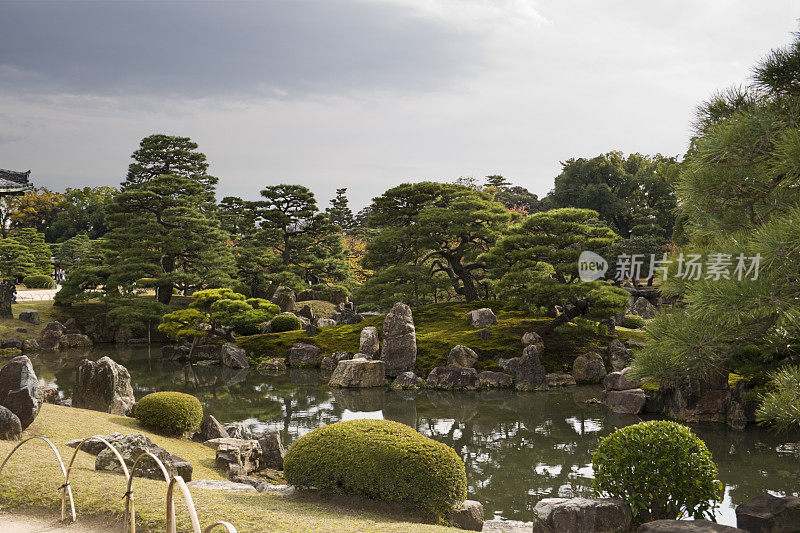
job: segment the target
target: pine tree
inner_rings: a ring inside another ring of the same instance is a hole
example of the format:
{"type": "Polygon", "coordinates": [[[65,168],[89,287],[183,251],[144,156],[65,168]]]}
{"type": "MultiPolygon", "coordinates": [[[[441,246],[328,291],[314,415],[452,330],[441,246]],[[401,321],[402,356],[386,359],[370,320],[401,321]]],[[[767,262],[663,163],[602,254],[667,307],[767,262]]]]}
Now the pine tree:
{"type": "Polygon", "coordinates": [[[12,236],[21,245],[26,248],[27,252],[30,256],[33,263],[33,274],[44,275],[51,275],[53,271],[53,267],[51,259],[51,251],[49,247],[45,242],[44,235],[33,228],[21,228],[13,231],[12,236]]]}
{"type": "Polygon", "coordinates": [[[338,188],[336,191],[336,197],[331,200],[331,206],[326,211],[332,224],[339,226],[342,230],[347,231],[354,227],[355,223],[354,215],[349,207],[349,202],[346,193],[348,188],[338,188]]]}
{"type": "Polygon", "coordinates": [[[9,279],[20,280],[26,276],[36,274],[36,262],[28,247],[24,245],[12,237],[8,237],[4,239],[0,239],[0,276],[4,279],[9,279]]]}

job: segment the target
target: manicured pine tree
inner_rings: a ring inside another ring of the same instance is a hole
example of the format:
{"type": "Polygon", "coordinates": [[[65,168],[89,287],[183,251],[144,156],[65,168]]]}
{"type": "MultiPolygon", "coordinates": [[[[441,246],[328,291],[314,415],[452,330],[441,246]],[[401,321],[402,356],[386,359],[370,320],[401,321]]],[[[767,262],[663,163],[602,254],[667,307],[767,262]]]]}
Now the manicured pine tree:
{"type": "Polygon", "coordinates": [[[349,206],[349,202],[346,193],[348,188],[337,188],[335,198],[331,200],[331,206],[326,211],[331,223],[339,227],[345,231],[350,230],[355,224],[355,218],[349,206]]]}
{"type": "Polygon", "coordinates": [[[26,248],[28,253],[31,257],[34,264],[34,274],[45,275],[52,275],[53,269],[53,265],[51,259],[51,251],[49,247],[45,242],[44,235],[33,228],[15,229],[12,233],[12,237],[23,246],[26,248]]]}

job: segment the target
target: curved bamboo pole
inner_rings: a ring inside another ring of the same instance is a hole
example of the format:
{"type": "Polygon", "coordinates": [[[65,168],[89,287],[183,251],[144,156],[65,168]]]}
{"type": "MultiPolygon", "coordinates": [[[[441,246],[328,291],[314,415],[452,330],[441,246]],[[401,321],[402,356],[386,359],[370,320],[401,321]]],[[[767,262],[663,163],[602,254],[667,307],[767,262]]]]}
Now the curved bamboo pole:
{"type": "Polygon", "coordinates": [[[193,533],[202,533],[191,494],[182,477],[176,474],[170,482],[167,493],[167,533],[176,533],[176,525],[173,496],[176,483],[181,491],[186,502],[192,525],[193,533]]]}
{"type": "Polygon", "coordinates": [[[210,525],[203,529],[203,533],[209,533],[217,526],[221,526],[226,529],[228,533],[237,533],[237,531],[233,525],[227,522],[223,521],[219,521],[210,525]]]}
{"type": "Polygon", "coordinates": [[[62,492],[62,503],[61,520],[66,521],[66,507],[64,503],[68,494],[70,505],[70,514],[72,522],[76,521],[76,515],[72,491],[68,479],[68,474],[63,462],[60,454],[51,441],[44,437],[39,436],[35,436],[25,439],[16,445],[0,465],[0,475],[4,467],[13,454],[24,444],[32,440],[38,439],[43,441],[48,444],[56,457],[64,477],[64,483],[61,488],[62,492]]]}
{"type": "MultiPolygon", "coordinates": [[[[163,463],[153,454],[149,452],[144,452],[136,459],[130,469],[130,474],[128,480],[126,494],[126,507],[125,514],[127,523],[129,517],[129,529],[130,533],[135,533],[135,506],[132,491],[132,486],[135,469],[141,460],[148,457],[152,458],[160,469],[167,483],[170,484],[170,477],[163,463]]],[[[169,517],[170,500],[168,495],[167,513],[169,517]]],[[[174,517],[174,505],[172,505],[172,514],[174,517]]]]}
{"type": "MultiPolygon", "coordinates": [[[[130,477],[130,475],[124,460],[117,450],[106,440],[102,436],[96,435],[97,436],[88,437],[82,440],[76,448],[73,454],[66,471],[66,483],[69,484],[69,479],[74,462],[78,453],[82,448],[85,442],[91,439],[97,439],[110,449],[117,459],[122,467],[126,480],[130,477]]],[[[62,515],[64,514],[66,502],[66,495],[62,495],[62,515]]],[[[126,502],[126,515],[125,520],[127,521],[127,516],[128,502],[126,502]]],[[[130,494],[126,493],[125,498],[130,499],[130,494]]]]}

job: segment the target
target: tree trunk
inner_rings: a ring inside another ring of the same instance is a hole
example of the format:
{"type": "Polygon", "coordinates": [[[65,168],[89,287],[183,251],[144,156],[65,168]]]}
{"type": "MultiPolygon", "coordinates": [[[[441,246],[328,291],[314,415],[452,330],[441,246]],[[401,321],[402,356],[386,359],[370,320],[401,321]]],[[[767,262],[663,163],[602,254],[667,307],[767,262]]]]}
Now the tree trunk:
{"type": "Polygon", "coordinates": [[[563,313],[557,317],[545,327],[545,332],[548,333],[552,332],[557,327],[585,314],[588,310],[589,306],[587,300],[579,300],[571,309],[565,309],[563,313]]]}
{"type": "Polygon", "coordinates": [[[161,286],[157,288],[157,300],[161,303],[167,305],[169,304],[171,299],[174,287],[173,283],[166,286],[161,286]]]}
{"type": "Polygon", "coordinates": [[[465,298],[467,302],[471,302],[479,300],[479,296],[474,279],[470,271],[464,268],[459,261],[452,264],[453,273],[455,274],[454,285],[456,292],[462,294],[465,298]],[[461,283],[460,291],[457,285],[459,280],[461,283]]]}
{"type": "Polygon", "coordinates": [[[13,318],[12,310],[13,286],[9,283],[4,281],[0,283],[0,318],[13,318]]]}

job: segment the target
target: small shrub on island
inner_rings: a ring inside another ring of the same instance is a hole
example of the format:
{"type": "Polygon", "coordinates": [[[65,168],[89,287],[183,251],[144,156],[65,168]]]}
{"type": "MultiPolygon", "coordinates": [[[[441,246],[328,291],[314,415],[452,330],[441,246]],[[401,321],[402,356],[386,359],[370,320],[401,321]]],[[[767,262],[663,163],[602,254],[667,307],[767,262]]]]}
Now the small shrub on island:
{"type": "Polygon", "coordinates": [[[410,502],[441,522],[448,516],[453,506],[464,501],[467,494],[467,486],[465,468],[462,460],[452,448],[422,435],[410,427],[393,421],[368,419],[340,422],[319,428],[297,440],[287,452],[284,464],[284,474],[287,482],[301,488],[315,488],[328,491],[355,494],[389,502],[410,502]]]}
{"type": "Polygon", "coordinates": [[[197,430],[202,422],[203,414],[202,406],[197,398],[188,394],[171,391],[165,391],[148,394],[136,403],[134,415],[146,427],[167,435],[178,435],[197,430]]]}
{"type": "Polygon", "coordinates": [[[636,315],[625,315],[620,325],[625,328],[630,329],[639,329],[643,328],[646,324],[646,320],[640,316],[636,315]]]}
{"type": "Polygon", "coordinates": [[[277,333],[302,329],[302,323],[295,315],[278,315],[273,318],[271,322],[271,333],[277,333]]]}
{"type": "Polygon", "coordinates": [[[662,519],[674,519],[684,515],[696,518],[711,517],[722,491],[721,483],[717,480],[718,470],[706,445],[688,427],[669,421],[649,421],[622,428],[603,439],[593,457],[594,487],[598,492],[624,500],[630,505],[635,524],[662,519]]]}
{"type": "Polygon", "coordinates": [[[45,275],[31,275],[23,278],[22,282],[27,288],[40,289],[51,289],[55,288],[55,283],[53,279],[49,276],[45,275]]]}

